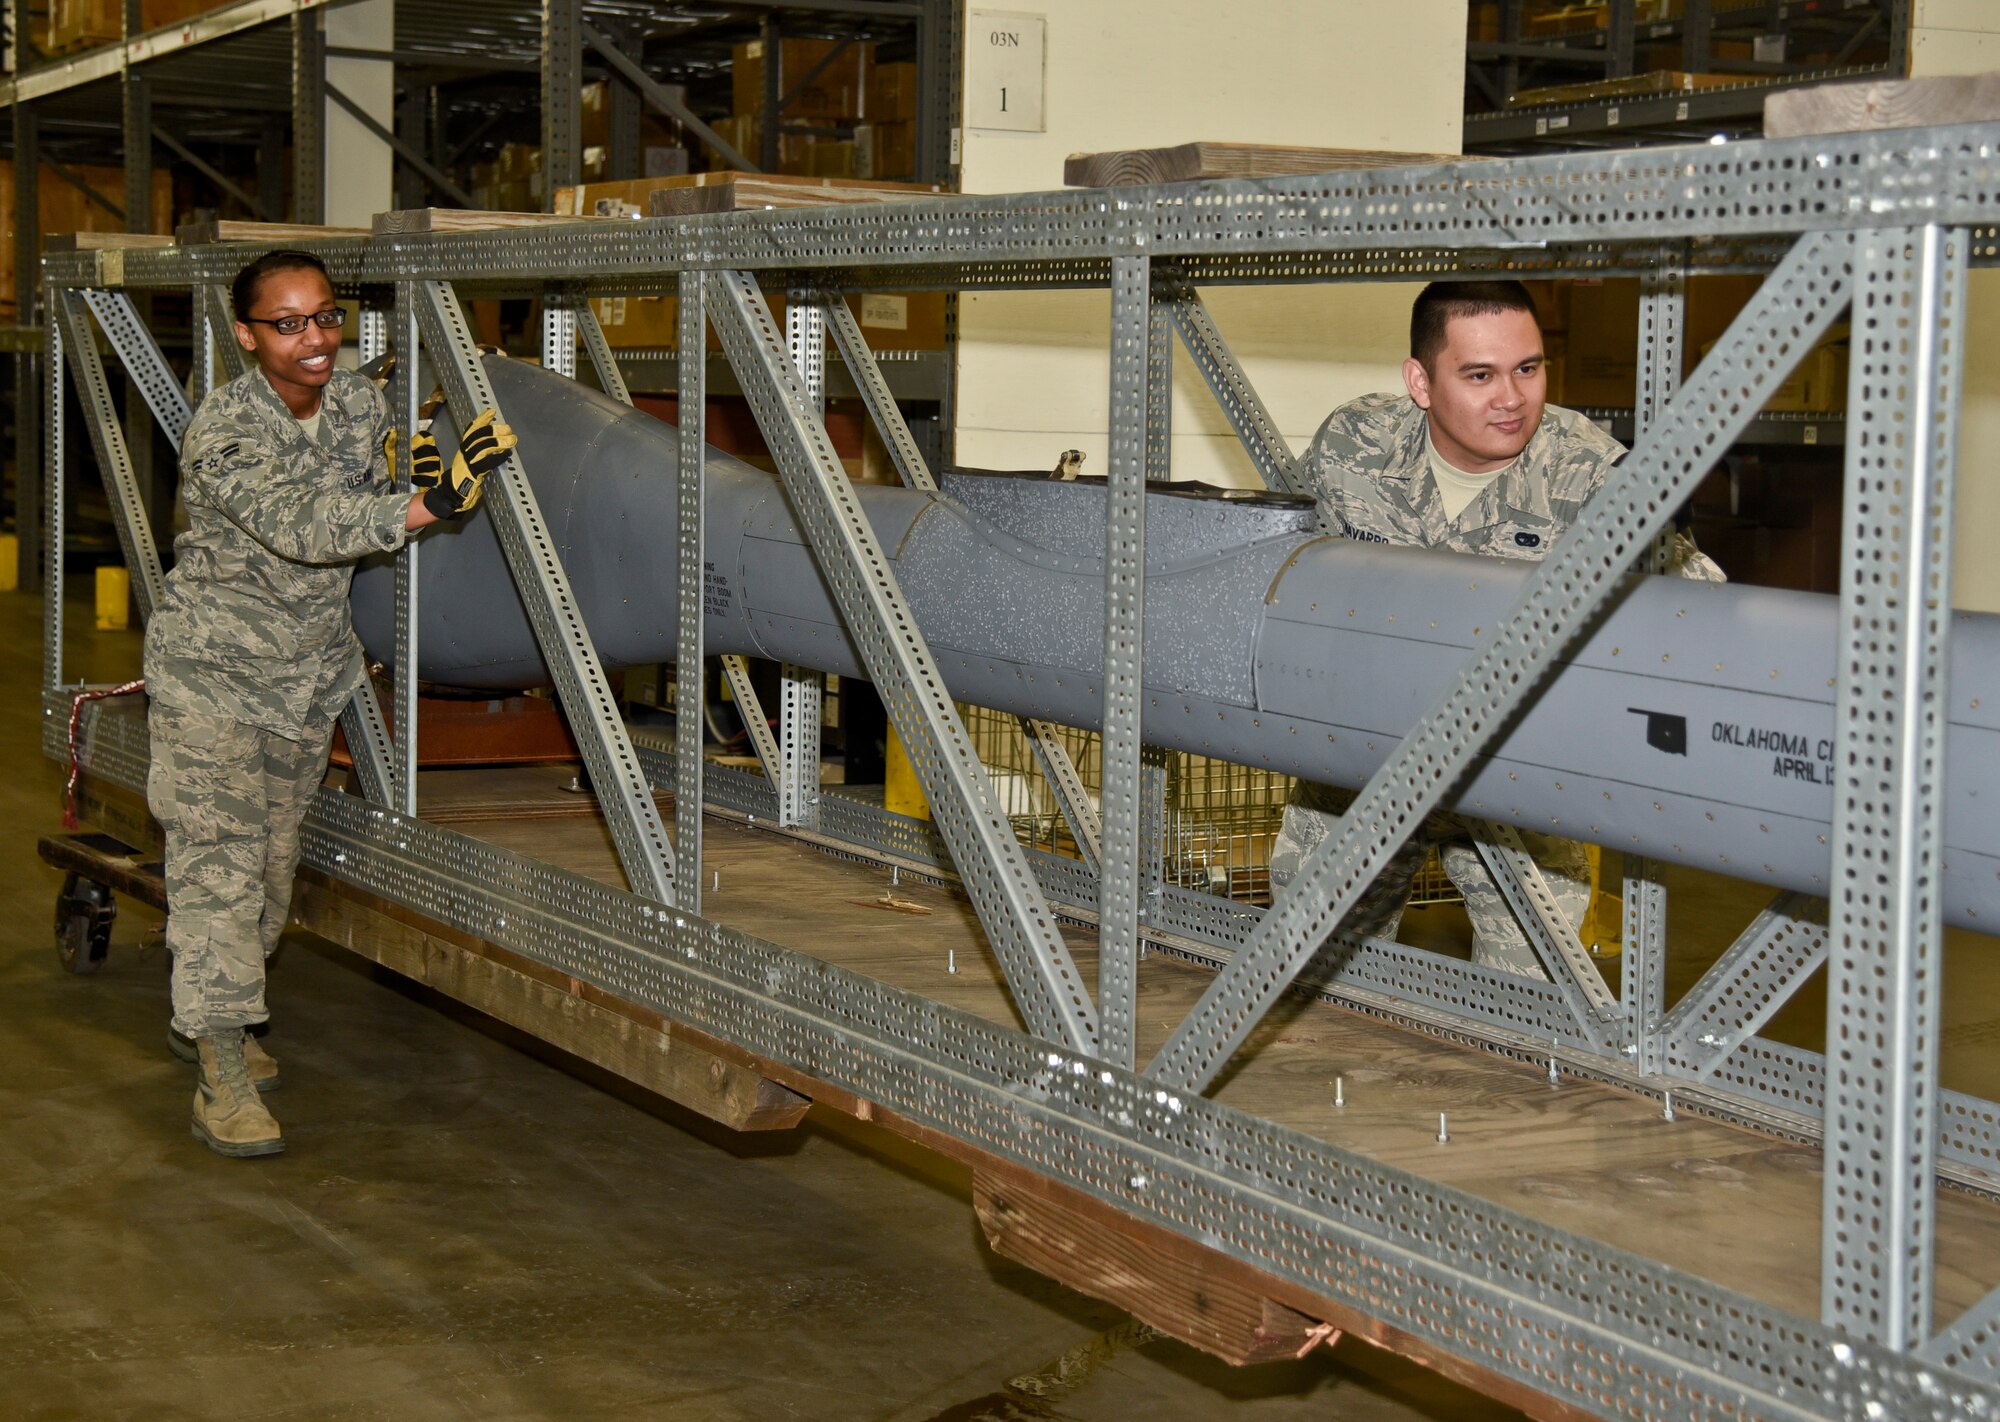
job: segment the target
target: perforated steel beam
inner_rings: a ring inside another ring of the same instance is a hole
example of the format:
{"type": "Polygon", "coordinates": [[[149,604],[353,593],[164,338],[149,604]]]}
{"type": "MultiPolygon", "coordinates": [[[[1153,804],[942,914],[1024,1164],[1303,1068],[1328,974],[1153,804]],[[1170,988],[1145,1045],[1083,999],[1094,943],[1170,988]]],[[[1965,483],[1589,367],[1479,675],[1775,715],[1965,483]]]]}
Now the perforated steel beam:
{"type": "MultiPolygon", "coordinates": [[[[64,561],[67,533],[66,504],[67,499],[65,418],[66,406],[65,355],[66,323],[55,318],[52,310],[47,319],[41,409],[44,500],[42,593],[44,608],[43,688],[54,692],[64,687],[64,561]]],[[[52,303],[62,295],[51,292],[52,303]]]]}
{"type": "Polygon", "coordinates": [[[1745,1041],[1754,1035],[1825,961],[1828,949],[1825,902],[1798,894],[1781,894],[1756,918],[1667,1015],[1661,1027],[1667,1058],[1678,1071],[1698,1079],[1710,1075],[1745,1041]]]}
{"type": "Polygon", "coordinates": [[[702,809],[704,804],[703,699],[705,695],[704,602],[706,593],[705,500],[706,311],[704,281],[700,273],[684,272],[680,278],[677,343],[679,456],[676,471],[677,610],[675,792],[676,847],[680,868],[676,877],[677,905],[688,913],[700,913],[702,890],[702,809]]]}
{"type": "Polygon", "coordinates": [[[79,293],[107,337],[126,372],[176,452],[193,414],[188,398],[127,292],[92,288],[79,293]]]}
{"type": "Polygon", "coordinates": [[[58,289],[50,291],[51,312],[76,380],[76,392],[100,470],[104,473],[113,521],[142,620],[148,619],[164,592],[164,577],[160,557],[103,363],[96,346],[81,293],[58,289]]]}
{"type": "Polygon", "coordinates": [[[552,291],[544,296],[541,313],[541,349],[543,366],[571,379],[575,379],[577,364],[577,323],[574,309],[567,294],[552,291]]]}
{"type": "Polygon", "coordinates": [[[1943,739],[1957,415],[1964,353],[1966,234],[1928,227],[1857,234],[1848,410],[1834,794],[1846,811],[1835,821],[1830,896],[1822,1310],[1823,1321],[1894,1349],[1916,1348],[1930,1337],[1935,1207],[1933,1195],[1942,951],[1938,893],[1944,777],[1943,739]]]}
{"type": "MultiPolygon", "coordinates": [[[[673,851],[648,784],[640,769],[542,515],[516,459],[511,456],[488,481],[491,492],[485,502],[544,659],[551,672],[606,819],[623,868],[635,891],[661,902],[673,902],[673,851]]],[[[499,407],[462,308],[447,283],[417,282],[413,296],[425,341],[461,430],[483,411],[499,407]]]]}
{"type": "Polygon", "coordinates": [[[774,457],[795,512],[872,679],[907,750],[990,943],[1031,1032],[1085,1050],[1096,1042],[1095,1012],[1011,826],[1000,812],[938,669],[843,471],[805,384],[791,363],[754,277],[721,271],[708,277],[712,321],[774,457]]]}
{"type": "Polygon", "coordinates": [[[318,9],[301,9],[290,18],[292,73],[292,220],[304,224],[323,224],[325,211],[325,136],[326,68],[323,17],[318,9]]]}
{"type": "Polygon", "coordinates": [[[574,184],[582,180],[581,106],[583,35],[581,0],[540,0],[542,49],[541,62],[541,127],[544,190],[540,210],[551,212],[557,187],[574,184]]]}
{"type": "Polygon", "coordinates": [[[632,404],[628,385],[607,340],[594,308],[582,300],[575,310],[577,336],[589,359],[603,392],[623,404],[632,404]]]}
{"type": "Polygon", "coordinates": [[[1030,750],[1056,801],[1057,806],[1087,868],[1093,873],[1101,872],[1102,824],[1097,810],[1090,802],[1087,788],[1055,724],[1032,718],[1022,718],[1020,722],[1030,750]]]}
{"type": "Polygon", "coordinates": [[[1916,1351],[1919,1357],[1953,1369],[1966,1376],[1988,1384],[2000,1383],[2000,1290],[1996,1288],[1916,1351]]]}
{"type": "Polygon", "coordinates": [[[885,445],[901,482],[907,487],[934,490],[938,487],[853,313],[839,297],[818,293],[815,300],[825,327],[850,375],[885,445]]]}
{"type": "MultiPolygon", "coordinates": [[[[1664,1031],[1668,901],[1660,864],[1640,855],[1625,856],[1624,909],[1620,990],[1624,1045],[1642,1072],[1656,1075],[1667,1067],[1667,1038],[1664,1031]]],[[[1679,387],[1684,358],[1682,337],[1686,305],[1686,243],[1665,243],[1660,248],[1659,265],[1642,276],[1636,360],[1635,438],[1644,438],[1679,387]]],[[[1665,569],[1668,535],[1663,531],[1635,562],[1651,572],[1665,569]]]]}
{"type": "MultiPolygon", "coordinates": [[[[824,676],[814,668],[788,663],[780,663],[779,763],[776,780],[780,826],[817,827],[820,803],[820,765],[824,695],[824,676]]],[[[823,422],[825,407],[826,330],[823,310],[813,302],[810,291],[790,291],[785,314],[786,348],[814,418],[823,422]]],[[[767,75],[776,73],[778,67],[774,60],[764,66],[767,75]]]]}
{"type": "Polygon", "coordinates": [[[1149,264],[1142,255],[1115,259],[1111,293],[1109,462],[1104,546],[1105,614],[1103,637],[1098,1013],[1102,1057],[1127,1069],[1136,1066],[1136,998],[1141,879],[1141,802],[1143,627],[1147,480],[1152,460],[1166,458],[1167,432],[1158,428],[1171,395],[1169,362],[1163,378],[1156,367],[1172,355],[1164,320],[1151,304],[1149,264]]]}
{"type": "Polygon", "coordinates": [[[1586,1036],[1602,1042],[1606,1025],[1619,1018],[1618,1004],[1582,942],[1557,903],[1543,873],[1512,826],[1482,820],[1475,841],[1478,852],[1515,915],[1551,981],[1555,984],[1586,1036]]]}
{"type": "Polygon", "coordinates": [[[212,353],[219,354],[221,381],[226,382],[247,373],[249,366],[246,354],[235,339],[233,328],[234,320],[227,286],[210,283],[199,286],[196,295],[213,342],[212,353]]]}
{"type": "Polygon", "coordinates": [[[1178,276],[1178,269],[1162,295],[1168,312],[1181,340],[1267,488],[1294,494],[1311,495],[1295,475],[1296,457],[1232,352],[1197,291],[1178,276]]]}
{"type": "Polygon", "coordinates": [[[376,806],[391,807],[397,803],[397,788],[392,768],[393,744],[372,680],[365,677],[341,713],[340,723],[351,757],[358,785],[364,798],[376,806]]]}
{"type": "MultiPolygon", "coordinates": [[[[901,482],[907,487],[935,491],[938,487],[859,325],[843,299],[819,292],[815,299],[830,338],[853,379],[901,482]]],[[[1065,743],[1054,724],[1023,717],[1019,722],[1028,746],[1087,865],[1095,872],[1099,863],[1101,822],[1065,743]]]]}
{"type": "MultiPolygon", "coordinates": [[[[397,556],[395,602],[394,722],[396,727],[389,802],[400,813],[414,817],[418,812],[418,779],[420,763],[420,694],[418,628],[420,617],[421,539],[407,539],[397,556]]],[[[409,283],[397,283],[393,316],[393,342],[397,357],[389,391],[390,415],[398,436],[398,449],[407,452],[411,439],[420,427],[420,405],[425,392],[420,385],[420,326],[413,288],[409,283]]],[[[399,492],[411,490],[407,457],[399,460],[395,486],[399,492]]]]}
{"type": "Polygon", "coordinates": [[[1166,1084],[1197,1090],[1209,1083],[1387,862],[1414,824],[1438,805],[1447,787],[1527,697],[1694,485],[1843,309],[1850,282],[1852,239],[1841,233],[1803,237],[1717,344],[1687,389],[1676,397],[1536,573],[1483,652],[1473,659],[1364,788],[1332,836],[1313,853],[1244,948],[1216,977],[1190,1014],[1171,1034],[1150,1070],[1166,1084]]]}

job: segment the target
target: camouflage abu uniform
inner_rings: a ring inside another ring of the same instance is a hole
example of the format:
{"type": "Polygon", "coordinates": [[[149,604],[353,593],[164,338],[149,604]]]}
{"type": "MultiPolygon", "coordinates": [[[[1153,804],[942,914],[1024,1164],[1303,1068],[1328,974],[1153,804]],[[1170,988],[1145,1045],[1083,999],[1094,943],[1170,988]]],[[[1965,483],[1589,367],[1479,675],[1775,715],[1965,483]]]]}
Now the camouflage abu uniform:
{"type": "Polygon", "coordinates": [[[325,773],[333,722],[366,673],[347,604],[354,559],[402,546],[409,495],[392,493],[383,447],[389,417],[381,394],[362,376],[336,369],[324,389],[316,441],[258,369],[212,392],[191,422],[183,442],[180,473],[190,527],[175,542],[176,562],[145,635],[152,749],[147,803],[167,832],[168,942],[173,954],[174,1028],[194,1038],[265,1020],[264,962],[287,921],[304,811],[325,773]]]}
{"type": "MultiPolygon", "coordinates": [[[[1352,400],[1328,417],[1298,467],[1337,532],[1359,540],[1539,561],[1572,523],[1625,450],[1599,427],[1574,411],[1549,404],[1523,451],[1453,520],[1447,520],[1429,460],[1427,413],[1404,393],[1383,393],[1352,400]]],[[[1446,873],[1464,896],[1474,928],[1474,961],[1523,975],[1544,976],[1534,952],[1478,854],[1465,820],[1437,813],[1397,853],[1343,921],[1343,932],[1393,938],[1428,849],[1437,844],[1446,873]]],[[[1355,797],[1353,792],[1302,780],[1296,784],[1273,850],[1269,872],[1274,888],[1288,884],[1355,797]]],[[[1521,836],[1571,924],[1580,925],[1589,903],[1589,870],[1583,845],[1522,830],[1521,836]]]]}

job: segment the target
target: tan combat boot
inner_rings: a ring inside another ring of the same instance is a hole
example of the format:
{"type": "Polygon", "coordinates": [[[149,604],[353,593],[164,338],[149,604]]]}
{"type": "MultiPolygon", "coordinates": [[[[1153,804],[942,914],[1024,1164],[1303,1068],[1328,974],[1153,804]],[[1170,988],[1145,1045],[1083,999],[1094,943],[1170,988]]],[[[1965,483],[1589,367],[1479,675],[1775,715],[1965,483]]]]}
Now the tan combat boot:
{"type": "MultiPolygon", "coordinates": [[[[277,1089],[281,1082],[279,1067],[255,1035],[246,1030],[244,1034],[244,1054],[251,1082],[260,1093],[277,1089]]],[[[181,1034],[170,1022],[168,1036],[170,1051],[181,1060],[194,1064],[199,1060],[195,1039],[181,1034]]]]}
{"type": "Polygon", "coordinates": [[[243,1030],[234,1028],[196,1040],[201,1074],[193,1102],[192,1133],[217,1152],[232,1157],[250,1157],[280,1153],[285,1148],[280,1129],[251,1084],[246,1063],[243,1030]]]}

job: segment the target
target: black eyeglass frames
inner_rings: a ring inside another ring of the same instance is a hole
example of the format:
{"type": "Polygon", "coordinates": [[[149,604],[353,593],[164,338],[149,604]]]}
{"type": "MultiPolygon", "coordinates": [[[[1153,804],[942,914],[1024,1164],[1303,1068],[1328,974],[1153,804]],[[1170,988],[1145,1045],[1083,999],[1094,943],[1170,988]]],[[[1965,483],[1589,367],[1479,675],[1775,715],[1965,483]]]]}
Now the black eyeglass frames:
{"type": "Polygon", "coordinates": [[[310,317],[303,315],[290,315],[274,319],[248,317],[242,318],[246,323],[272,325],[281,335],[291,336],[303,333],[309,320],[323,329],[333,329],[341,327],[345,322],[345,309],[335,307],[314,313],[310,317]]]}

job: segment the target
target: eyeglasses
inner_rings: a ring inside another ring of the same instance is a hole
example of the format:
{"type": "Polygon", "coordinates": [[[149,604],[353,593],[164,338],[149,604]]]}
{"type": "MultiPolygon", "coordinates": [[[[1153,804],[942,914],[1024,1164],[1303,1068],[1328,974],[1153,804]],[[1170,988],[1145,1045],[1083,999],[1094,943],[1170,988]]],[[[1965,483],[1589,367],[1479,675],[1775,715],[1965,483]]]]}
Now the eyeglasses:
{"type": "Polygon", "coordinates": [[[337,329],[344,324],[346,314],[344,309],[337,307],[317,312],[309,317],[304,315],[290,315],[274,319],[248,317],[242,318],[246,323],[272,325],[281,335],[294,336],[304,332],[309,321],[323,329],[337,329]]]}

